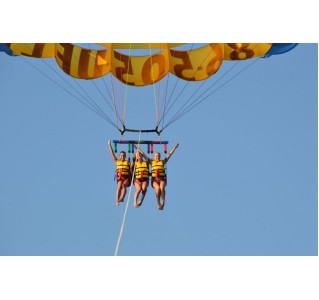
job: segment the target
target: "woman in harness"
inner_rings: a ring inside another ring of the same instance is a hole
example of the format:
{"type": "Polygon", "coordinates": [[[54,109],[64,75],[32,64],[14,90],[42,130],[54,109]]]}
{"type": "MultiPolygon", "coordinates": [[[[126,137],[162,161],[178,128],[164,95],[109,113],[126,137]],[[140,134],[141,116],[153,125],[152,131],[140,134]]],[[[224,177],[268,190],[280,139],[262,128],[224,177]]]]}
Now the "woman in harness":
{"type": "Polygon", "coordinates": [[[120,202],[124,202],[124,200],[126,193],[126,188],[130,186],[131,184],[131,180],[130,163],[126,158],[126,153],[123,151],[120,152],[120,157],[118,160],[117,158],[112,147],[111,142],[109,139],[108,143],[109,149],[113,159],[116,165],[117,185],[116,196],[116,206],[118,206],[120,202]]]}
{"type": "Polygon", "coordinates": [[[145,159],[151,166],[152,186],[155,190],[159,209],[162,210],[164,209],[165,201],[165,193],[166,195],[165,187],[167,183],[166,180],[165,164],[166,164],[171,156],[177,148],[179,145],[179,143],[174,146],[174,147],[167,155],[163,160],[160,159],[160,155],[159,151],[154,153],[154,158],[153,160],[146,156],[144,152],[140,149],[137,150],[142,154],[145,159]]]}
{"type": "Polygon", "coordinates": [[[133,175],[133,171],[134,173],[134,185],[136,189],[136,191],[134,197],[134,207],[138,207],[142,204],[147,191],[147,188],[149,184],[149,175],[150,177],[149,168],[149,164],[148,162],[143,160],[143,156],[138,152],[136,152],[133,157],[133,163],[131,166],[131,172],[133,175]],[[141,197],[139,201],[138,200],[140,194],[141,192],[141,197]],[[134,168],[135,168],[135,172],[134,172],[134,168]]]}

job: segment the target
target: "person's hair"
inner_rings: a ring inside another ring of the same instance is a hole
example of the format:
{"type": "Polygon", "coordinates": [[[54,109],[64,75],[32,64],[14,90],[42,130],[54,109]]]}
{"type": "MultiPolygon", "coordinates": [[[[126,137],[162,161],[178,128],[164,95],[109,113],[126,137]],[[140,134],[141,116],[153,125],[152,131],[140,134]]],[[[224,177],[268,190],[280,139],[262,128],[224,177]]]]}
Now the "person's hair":
{"type": "Polygon", "coordinates": [[[142,154],[138,152],[134,152],[133,157],[134,161],[135,160],[138,158],[139,158],[143,159],[143,155],[142,154]]]}
{"type": "Polygon", "coordinates": [[[123,153],[126,157],[126,152],[125,151],[121,151],[120,154],[123,153]]]}
{"type": "Polygon", "coordinates": [[[132,159],[134,163],[136,160],[136,156],[137,152],[134,152],[132,156],[132,159]]]}

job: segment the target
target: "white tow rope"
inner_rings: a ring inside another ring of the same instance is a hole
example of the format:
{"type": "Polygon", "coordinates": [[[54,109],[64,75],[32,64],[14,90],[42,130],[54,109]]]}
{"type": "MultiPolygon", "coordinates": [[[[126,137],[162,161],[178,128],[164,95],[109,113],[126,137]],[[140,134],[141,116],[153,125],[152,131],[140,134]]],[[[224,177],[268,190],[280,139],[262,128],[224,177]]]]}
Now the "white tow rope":
{"type": "MultiPolygon", "coordinates": [[[[117,244],[115,250],[114,256],[117,256],[120,244],[122,237],[123,232],[126,218],[128,207],[130,199],[131,193],[134,177],[136,166],[136,162],[134,165],[134,168],[132,176],[131,183],[125,209],[122,223],[118,239],[117,244]]],[[[138,147],[139,149],[140,141],[141,131],[140,133],[139,131],[138,147]]]]}

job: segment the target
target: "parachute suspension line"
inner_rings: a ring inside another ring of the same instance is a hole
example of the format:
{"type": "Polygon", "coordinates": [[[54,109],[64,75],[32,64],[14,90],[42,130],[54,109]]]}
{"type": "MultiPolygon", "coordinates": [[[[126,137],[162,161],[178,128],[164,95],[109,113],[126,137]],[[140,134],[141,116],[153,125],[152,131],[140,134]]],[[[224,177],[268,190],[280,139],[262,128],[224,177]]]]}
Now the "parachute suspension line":
{"type": "MultiPolygon", "coordinates": [[[[166,114],[170,109],[166,112],[167,108],[171,101],[172,97],[179,82],[181,82],[181,79],[179,78],[177,78],[175,82],[174,86],[171,92],[168,100],[167,103],[165,103],[163,115],[162,116],[166,115],[166,114]]],[[[194,43],[193,43],[190,50],[192,50],[194,46],[194,43]]],[[[174,49],[171,51],[175,51],[174,49]]],[[[174,104],[176,101],[175,99],[174,104]]],[[[170,108],[172,106],[171,104],[170,108]]]]}
{"type": "MultiPolygon", "coordinates": [[[[177,86],[180,81],[177,79],[175,82],[174,86],[170,94],[169,98],[167,102],[165,101],[164,111],[163,112],[162,117],[163,119],[164,115],[166,115],[166,111],[167,107],[169,104],[171,100],[177,86]]],[[[173,51],[175,51],[174,49],[173,51]]],[[[168,74],[169,76],[169,73],[168,74]]]]}
{"type": "MultiPolygon", "coordinates": [[[[113,110],[114,109],[111,104],[109,100],[105,96],[97,85],[94,80],[91,80],[92,84],[95,86],[99,93],[111,110],[113,110]]],[[[102,80],[106,89],[107,89],[109,98],[113,102],[112,105],[114,102],[110,94],[110,92],[107,86],[103,77],[102,76],[102,80]]],[[[114,115],[115,114],[117,118],[118,115],[118,113],[115,107],[114,115]]]]}
{"type": "Polygon", "coordinates": [[[92,104],[92,108],[93,107],[102,114],[106,116],[107,117],[103,110],[101,108],[88,94],[78,82],[78,80],[77,80],[73,78],[72,77],[73,81],[78,88],[82,91],[85,96],[86,94],[86,97],[85,98],[82,94],[81,96],[85,99],[86,99],[88,103],[90,103],[91,106],[92,104]]]}
{"type": "MultiPolygon", "coordinates": [[[[200,97],[206,93],[208,91],[214,86],[215,86],[217,82],[221,80],[226,74],[225,74],[215,82],[205,91],[197,98],[186,108],[181,112],[180,112],[178,116],[177,116],[169,122],[166,126],[166,127],[169,126],[176,121],[193,109],[198,105],[208,98],[210,96],[216,92],[245,70],[253,64],[256,63],[257,60],[255,60],[246,67],[238,72],[211,92],[202,99],[200,101],[200,97]]],[[[228,73],[235,67],[233,67],[226,73],[228,73]]],[[[236,63],[239,64],[239,63],[240,62],[236,63]]]]}
{"type": "MultiPolygon", "coordinates": [[[[23,57],[22,57],[24,61],[31,65],[34,68],[41,73],[46,77],[57,85],[75,98],[80,102],[89,108],[94,112],[99,115],[105,120],[110,123],[112,123],[111,119],[101,110],[95,102],[91,99],[90,100],[96,104],[94,105],[86,98],[73,86],[66,80],[55,70],[48,64],[47,64],[45,60],[41,60],[44,65],[58,76],[59,76],[62,81],[66,84],[81,97],[82,97],[87,104],[86,104],[76,96],[69,91],[55,80],[47,75],[41,70],[31,63],[30,63],[23,57]]],[[[111,125],[115,126],[115,123],[111,125]]],[[[86,96],[90,98],[88,95],[86,96]]]]}
{"type": "MultiPolygon", "coordinates": [[[[210,85],[209,86],[208,88],[197,97],[198,98],[194,100],[192,104],[194,103],[206,93],[220,81],[227,75],[238,65],[243,61],[238,60],[235,64],[233,64],[231,68],[226,72],[217,80],[210,85]]],[[[240,71],[231,78],[230,77],[229,81],[233,78],[235,77],[246,69],[251,65],[257,61],[255,60],[253,60],[247,67],[240,71]]],[[[198,92],[196,91],[197,92],[193,93],[192,97],[198,92]]],[[[225,85],[227,83],[225,83],[221,85],[225,85]]],[[[256,45],[253,49],[257,47],[256,45]]]]}
{"type": "MultiPolygon", "coordinates": [[[[123,114],[123,108],[124,104],[122,93],[122,85],[119,85],[118,92],[116,90],[116,85],[117,84],[113,83],[113,76],[111,76],[112,89],[113,95],[113,99],[114,111],[120,111],[120,113],[116,115],[118,119],[117,122],[118,125],[118,120],[120,120],[123,129],[124,125],[123,114]]],[[[121,67],[119,71],[120,72],[119,77],[120,82],[123,82],[123,72],[121,67]]],[[[120,57],[119,56],[121,62],[122,60],[122,53],[119,53],[120,57]]],[[[121,130],[119,126],[117,127],[120,131],[121,130]]]]}
{"type": "Polygon", "coordinates": [[[174,122],[174,118],[175,119],[180,117],[177,116],[182,115],[190,109],[202,96],[208,92],[219,82],[236,67],[240,62],[241,61],[237,61],[236,64],[232,65],[233,66],[219,78],[210,85],[209,85],[207,89],[205,90],[194,100],[184,109],[183,109],[185,106],[202,87],[204,82],[202,82],[202,83],[199,87],[185,103],[186,104],[182,106],[177,113],[175,113],[174,117],[171,118],[171,121],[174,122]]]}
{"type": "MultiPolygon", "coordinates": [[[[47,67],[51,69],[54,72],[70,87],[77,93],[79,94],[79,96],[83,98],[94,110],[98,112],[111,122],[112,122],[110,117],[106,115],[106,114],[101,108],[88,94],[79,83],[79,80],[75,79],[72,77],[74,84],[82,91],[82,95],[79,90],[74,87],[57,72],[49,65],[43,60],[43,63],[47,65],[47,67]]],[[[80,59],[75,55],[75,57],[78,61],[80,59]]],[[[89,80],[92,82],[94,82],[94,80],[89,80]]]]}
{"type": "MultiPolygon", "coordinates": [[[[211,86],[199,96],[189,104],[188,104],[193,97],[201,90],[202,86],[208,82],[205,80],[200,83],[200,84],[190,97],[184,103],[173,116],[168,123],[174,122],[175,118],[178,118],[178,115],[183,113],[185,111],[190,107],[191,107],[193,103],[197,101],[197,99],[201,97],[204,94],[211,88],[211,86]],[[186,107],[186,108],[183,107],[187,106],[186,107]]],[[[204,59],[201,64],[202,65],[208,57],[212,50],[211,50],[204,59]]],[[[215,82],[212,86],[213,86],[222,78],[227,74],[225,74],[215,82]]],[[[182,94],[185,89],[187,85],[185,85],[183,90],[182,90],[178,96],[178,97],[182,94]]],[[[196,70],[193,75],[194,77],[196,73],[198,71],[196,70]]],[[[177,99],[175,99],[174,103],[175,103],[177,99]]],[[[190,83],[189,81],[187,84],[190,83]]],[[[234,67],[235,66],[231,67],[234,68],[234,67]]],[[[172,107],[171,105],[170,109],[172,107]]]]}
{"type": "MultiPolygon", "coordinates": [[[[91,81],[98,91],[102,97],[103,101],[104,100],[111,110],[114,110],[114,114],[116,118],[117,124],[117,128],[118,126],[118,112],[115,105],[114,100],[114,92],[112,88],[112,96],[111,94],[107,84],[103,75],[100,69],[101,68],[98,68],[100,75],[100,79],[101,77],[104,86],[106,90],[109,97],[110,98],[105,97],[105,96],[97,85],[94,80],[91,80],[91,81]],[[113,104],[113,108],[111,104],[111,102],[113,104]]],[[[110,78],[112,77],[112,73],[110,71],[110,78]]],[[[113,89],[113,85],[111,81],[111,86],[113,89]]],[[[91,49],[90,45],[89,48],[91,49]]]]}
{"type": "MultiPolygon", "coordinates": [[[[187,81],[187,82],[184,86],[180,92],[174,100],[172,104],[170,106],[165,113],[166,115],[176,103],[177,101],[183,93],[187,87],[190,83],[192,81],[187,81]]],[[[203,81],[200,86],[192,96],[183,104],[182,108],[179,109],[179,111],[188,103],[193,96],[195,94],[196,94],[202,85],[205,84],[205,81],[203,81]]],[[[212,48],[210,51],[203,60],[200,65],[202,65],[208,58],[210,54],[213,50],[212,48]]],[[[198,69],[196,69],[196,70],[193,74],[194,77],[198,71],[198,69]]],[[[178,79],[175,85],[174,90],[177,84],[180,80],[181,79],[178,79]]],[[[190,50],[189,51],[193,49],[194,45],[195,44],[193,44],[190,50]]],[[[172,119],[173,119],[175,115],[171,118],[172,119]]],[[[171,95],[172,97],[172,94],[171,95]]]]}
{"type": "MultiPolygon", "coordinates": [[[[241,73],[258,61],[257,59],[255,60],[253,60],[249,65],[242,69],[230,78],[223,83],[218,87],[210,93],[200,100],[200,97],[208,91],[209,91],[211,87],[212,87],[217,83],[212,84],[210,88],[203,93],[194,101],[176,118],[176,120],[183,116],[202,102],[207,98],[216,92],[236,77],[241,73]]],[[[218,81],[226,75],[225,73],[218,81]]],[[[232,68],[226,73],[228,73],[234,68],[232,68]]],[[[241,62],[239,61],[237,64],[238,64],[241,62]]],[[[175,121],[174,119],[173,122],[175,121]]]]}
{"type": "MultiPolygon", "coordinates": [[[[175,99],[174,98],[173,102],[168,108],[165,112],[165,114],[168,114],[169,112],[176,103],[177,101],[184,92],[187,87],[190,83],[190,81],[187,81],[182,89],[175,99]]],[[[178,79],[177,82],[181,82],[181,79],[178,79]]]]}
{"type": "MultiPolygon", "coordinates": [[[[99,92],[102,97],[102,98],[106,103],[112,110],[112,108],[109,101],[108,100],[103,94],[98,86],[97,87],[96,80],[89,80],[94,86],[97,91],[99,92]]],[[[97,103],[89,96],[79,84],[77,84],[80,88],[87,96],[98,108],[104,115],[105,113],[97,103]]],[[[100,72],[100,76],[102,79],[102,81],[108,92],[109,98],[111,99],[110,93],[108,88],[106,84],[102,73],[100,68],[98,68],[99,74],[100,72]]],[[[87,44],[88,48],[92,50],[91,44],[87,44]]],[[[79,56],[78,58],[75,54],[75,58],[78,60],[79,60],[79,56]]],[[[75,82],[77,82],[76,80],[75,82]]]]}
{"type": "MultiPolygon", "coordinates": [[[[168,101],[167,102],[165,98],[165,103],[162,115],[160,119],[160,123],[161,121],[163,125],[162,125],[164,128],[164,118],[166,115],[167,108],[171,100],[172,96],[173,95],[178,84],[180,80],[178,79],[176,79],[174,86],[172,89],[172,90],[169,97],[168,101]]],[[[169,74],[168,75],[169,77],[169,74]]],[[[168,81],[167,82],[168,84],[168,81]]]]}
{"type": "MultiPolygon", "coordinates": [[[[128,78],[127,78],[125,87],[125,91],[124,102],[123,109],[122,124],[124,124],[125,117],[126,105],[127,99],[128,83],[128,78]]],[[[131,53],[131,45],[130,43],[129,54],[129,59],[130,61],[131,53]]],[[[130,64],[129,62],[128,67],[127,74],[129,74],[131,70],[130,69],[130,64]]]]}
{"type": "MultiPolygon", "coordinates": [[[[244,68],[239,71],[234,75],[211,92],[203,98],[201,100],[199,96],[192,104],[173,120],[170,121],[162,130],[169,126],[182,117],[190,111],[196,107],[200,104],[210,96],[216,92],[242,73],[258,61],[259,61],[259,57],[254,60],[248,65],[244,68]]],[[[214,85],[215,84],[211,85],[214,86],[214,85]]],[[[205,93],[208,91],[204,92],[205,93]]]]}
{"type": "Polygon", "coordinates": [[[110,75],[110,79],[112,91],[112,98],[111,96],[113,106],[113,110],[116,117],[116,125],[117,129],[120,129],[119,124],[119,120],[120,120],[122,124],[122,128],[124,125],[118,113],[117,107],[115,101],[114,90],[115,90],[113,82],[113,77],[111,73],[110,75]]]}
{"type": "MultiPolygon", "coordinates": [[[[160,104],[158,107],[159,110],[158,115],[156,126],[156,128],[159,128],[161,122],[162,124],[162,129],[164,126],[165,110],[167,102],[166,103],[167,97],[168,85],[170,76],[170,72],[169,71],[166,77],[166,83],[165,85],[162,98],[161,95],[161,85],[162,81],[159,81],[158,84],[158,97],[160,104]]],[[[162,130],[158,131],[161,132],[162,130]]],[[[163,83],[164,85],[164,82],[163,83]]]]}
{"type": "Polygon", "coordinates": [[[149,45],[149,55],[151,62],[152,81],[153,89],[154,100],[155,106],[156,122],[156,127],[157,127],[159,123],[158,106],[156,95],[156,89],[154,83],[154,74],[153,61],[152,56],[150,42],[149,45]]]}
{"type": "MultiPolygon", "coordinates": [[[[199,90],[203,84],[200,85],[200,86],[185,103],[175,114],[170,120],[167,125],[166,127],[168,126],[187,113],[199,104],[201,103],[200,98],[206,93],[213,87],[233,69],[242,61],[239,61],[234,65],[225,73],[219,79],[214,82],[203,92],[185,108],[184,109],[185,106],[190,100],[199,90]]],[[[237,73],[215,90],[209,94],[206,98],[218,90],[222,87],[227,83],[237,76],[251,65],[257,61],[255,59],[250,65],[237,73]]]]}
{"type": "Polygon", "coordinates": [[[79,94],[80,97],[84,98],[85,101],[84,101],[76,95],[75,94],[71,92],[58,82],[49,76],[44,72],[40,69],[28,61],[22,56],[21,57],[22,59],[32,67],[35,69],[48,79],[54,83],[67,93],[73,97],[93,112],[99,116],[107,122],[113,126],[116,127],[116,126],[112,120],[107,116],[98,111],[93,107],[93,109],[91,103],[88,104],[88,101],[80,94],[78,90],[73,87],[69,82],[62,78],[60,74],[56,72],[53,68],[44,62],[47,66],[48,67],[58,75],[64,82],[65,83],[69,85],[69,87],[79,94]]]}
{"type": "Polygon", "coordinates": [[[167,77],[166,82],[163,98],[161,107],[160,112],[160,119],[158,124],[158,126],[161,121],[162,123],[162,128],[164,127],[165,117],[165,113],[164,115],[166,105],[166,101],[167,97],[168,86],[169,78],[170,74],[168,73],[167,77]],[[164,106],[164,110],[163,112],[163,108],[164,106]]]}
{"type": "MultiPolygon", "coordinates": [[[[166,112],[164,113],[167,114],[169,112],[176,103],[177,101],[183,93],[190,83],[192,81],[187,81],[187,82],[184,86],[180,92],[175,98],[173,101],[173,103],[169,106],[167,110],[165,109],[166,112]]],[[[178,78],[175,84],[173,92],[172,92],[168,103],[170,102],[171,98],[176,87],[179,82],[181,82],[181,80],[182,79],[178,78]]],[[[207,59],[209,55],[212,50],[211,50],[204,59],[202,63],[207,59]]],[[[193,48],[195,44],[193,42],[191,49],[189,50],[190,52],[193,48]]],[[[194,76],[197,72],[199,70],[196,70],[193,75],[194,76]]]]}
{"type": "Polygon", "coordinates": [[[156,84],[152,84],[154,85],[154,97],[157,97],[157,110],[156,127],[160,126],[159,125],[159,122],[163,105],[163,100],[161,98],[161,81],[160,79],[157,83],[157,93],[156,95],[155,90],[156,84]]]}
{"type": "MultiPolygon", "coordinates": [[[[118,252],[122,237],[125,223],[126,219],[127,212],[130,199],[131,195],[132,187],[134,179],[135,170],[136,168],[136,164],[134,164],[134,167],[132,176],[131,183],[129,191],[128,198],[126,204],[124,213],[122,222],[118,239],[115,250],[114,256],[118,256],[118,252]]],[[[141,132],[140,130],[138,140],[138,147],[137,145],[138,149],[140,145],[141,132]]]]}
{"type": "Polygon", "coordinates": [[[158,94],[158,98],[160,103],[158,116],[159,116],[157,125],[157,129],[160,125],[161,122],[162,124],[162,128],[164,121],[161,119],[164,119],[164,116],[162,116],[164,105],[165,107],[166,101],[166,97],[167,93],[168,83],[169,74],[167,74],[166,83],[165,82],[163,78],[163,95],[161,95],[161,87],[159,82],[158,94]]]}
{"type": "MultiPolygon", "coordinates": [[[[217,80],[212,84],[194,100],[189,104],[190,100],[194,97],[206,82],[207,81],[203,81],[200,85],[195,91],[183,105],[175,114],[170,120],[168,123],[162,130],[174,122],[182,116],[202,102],[200,99],[204,94],[210,91],[212,87],[213,87],[237,66],[242,61],[237,61],[234,65],[217,80]]],[[[257,61],[255,58],[246,68],[243,69],[233,76],[214,91],[209,94],[206,98],[218,90],[226,84],[245,70],[257,61]]],[[[202,63],[206,62],[205,61],[208,57],[210,53],[208,53],[208,54],[204,59],[202,63]]],[[[183,90],[178,96],[179,97],[182,93],[184,90],[186,86],[185,86],[183,90]]],[[[192,75],[195,75],[197,71],[194,71],[196,72],[192,75]]]]}

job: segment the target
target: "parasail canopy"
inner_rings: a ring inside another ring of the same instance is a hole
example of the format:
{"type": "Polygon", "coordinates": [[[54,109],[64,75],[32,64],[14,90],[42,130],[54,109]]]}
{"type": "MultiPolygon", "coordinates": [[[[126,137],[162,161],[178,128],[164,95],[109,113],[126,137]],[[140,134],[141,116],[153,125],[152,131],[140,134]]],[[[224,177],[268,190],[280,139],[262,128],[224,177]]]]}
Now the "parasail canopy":
{"type": "MultiPolygon", "coordinates": [[[[185,88],[173,98],[168,92],[168,82],[162,80],[171,76],[186,83],[186,87],[190,82],[202,82],[198,89],[197,93],[202,84],[214,77],[213,75],[220,72],[222,65],[225,61],[234,61],[238,62],[260,58],[266,58],[270,56],[285,53],[295,48],[297,44],[245,43],[219,43],[197,44],[171,43],[98,43],[85,46],[81,44],[63,43],[9,43],[0,45],[0,50],[9,55],[45,59],[55,59],[57,65],[64,73],[73,78],[88,80],[97,79],[109,75],[116,79],[125,86],[136,87],[143,87],[157,84],[162,86],[154,94],[156,110],[156,120],[154,129],[127,129],[124,118],[127,94],[116,95],[117,91],[114,83],[111,79],[111,92],[107,91],[111,100],[107,110],[114,114],[116,121],[112,121],[110,117],[106,117],[98,105],[92,100],[86,100],[88,106],[119,129],[122,134],[126,131],[134,131],[155,132],[159,135],[162,130],[190,111],[204,100],[211,96],[211,90],[212,85],[199,95],[192,94],[185,97],[185,93],[181,96],[185,88]],[[170,119],[166,119],[166,115],[176,104],[178,98],[184,98],[180,103],[180,109],[172,115],[170,119]],[[162,129],[158,128],[162,121],[162,129]]],[[[171,90],[175,91],[175,85],[171,90]]]]}

